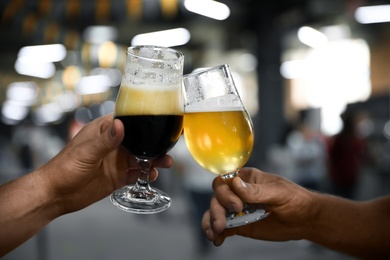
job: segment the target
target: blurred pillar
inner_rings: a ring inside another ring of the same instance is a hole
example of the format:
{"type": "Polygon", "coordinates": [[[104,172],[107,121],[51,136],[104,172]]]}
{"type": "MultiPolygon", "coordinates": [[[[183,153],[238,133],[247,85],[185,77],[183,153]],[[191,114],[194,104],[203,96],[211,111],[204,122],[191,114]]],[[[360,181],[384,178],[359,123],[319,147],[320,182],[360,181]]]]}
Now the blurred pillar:
{"type": "Polygon", "coordinates": [[[253,25],[257,33],[258,45],[257,51],[258,57],[259,100],[259,113],[253,118],[255,130],[255,147],[251,158],[250,165],[264,169],[268,151],[271,145],[279,141],[285,128],[284,107],[284,95],[283,80],[279,72],[281,61],[281,54],[282,50],[281,43],[281,30],[276,27],[275,22],[277,13],[274,1],[260,1],[254,9],[257,14],[253,16],[255,25],[253,25]]]}

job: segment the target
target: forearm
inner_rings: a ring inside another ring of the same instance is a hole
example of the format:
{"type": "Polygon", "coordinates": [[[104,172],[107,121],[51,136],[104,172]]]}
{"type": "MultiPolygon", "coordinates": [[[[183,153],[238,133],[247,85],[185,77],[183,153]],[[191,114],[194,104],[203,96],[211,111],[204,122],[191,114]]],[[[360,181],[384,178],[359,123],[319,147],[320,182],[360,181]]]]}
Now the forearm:
{"type": "Polygon", "coordinates": [[[30,238],[52,220],[59,215],[59,211],[54,200],[53,196],[50,195],[50,191],[46,185],[44,173],[38,170],[6,184],[0,187],[0,257],[9,252],[30,238]]]}
{"type": "Polygon", "coordinates": [[[360,259],[389,259],[390,255],[390,197],[383,198],[367,202],[360,202],[348,200],[332,196],[317,194],[319,206],[320,210],[314,222],[313,229],[308,235],[307,239],[332,249],[351,255],[358,257],[360,259]]]}

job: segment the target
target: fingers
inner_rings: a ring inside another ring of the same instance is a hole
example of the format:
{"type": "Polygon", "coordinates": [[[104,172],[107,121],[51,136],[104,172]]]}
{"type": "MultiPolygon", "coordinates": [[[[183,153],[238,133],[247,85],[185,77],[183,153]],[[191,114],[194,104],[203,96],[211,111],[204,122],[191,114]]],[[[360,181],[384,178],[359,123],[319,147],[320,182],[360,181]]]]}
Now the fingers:
{"type": "Polygon", "coordinates": [[[218,246],[222,245],[227,237],[237,235],[237,229],[235,228],[230,229],[226,229],[226,211],[224,207],[219,203],[215,197],[212,197],[210,209],[205,212],[202,219],[202,229],[208,240],[213,241],[214,246],[218,246]]]}
{"type": "Polygon", "coordinates": [[[165,154],[165,155],[159,158],[155,159],[152,165],[152,166],[160,168],[170,168],[173,164],[173,160],[171,156],[167,154],[165,154]]]}
{"type": "Polygon", "coordinates": [[[299,188],[297,185],[291,182],[284,178],[277,176],[271,174],[263,173],[260,179],[250,183],[245,181],[239,177],[235,178],[233,181],[233,188],[235,193],[244,201],[248,203],[259,203],[272,205],[276,206],[284,204],[294,195],[299,188]]]}
{"type": "Polygon", "coordinates": [[[242,210],[243,209],[243,205],[242,201],[229,187],[221,177],[216,177],[218,178],[215,178],[212,185],[217,199],[220,203],[221,204],[225,206],[225,208],[238,212],[242,210]]]}
{"type": "Polygon", "coordinates": [[[202,219],[202,229],[206,236],[210,241],[215,241],[215,245],[220,245],[223,243],[226,236],[220,234],[224,232],[226,225],[226,210],[219,202],[214,196],[210,203],[210,209],[205,212],[202,219]]]}

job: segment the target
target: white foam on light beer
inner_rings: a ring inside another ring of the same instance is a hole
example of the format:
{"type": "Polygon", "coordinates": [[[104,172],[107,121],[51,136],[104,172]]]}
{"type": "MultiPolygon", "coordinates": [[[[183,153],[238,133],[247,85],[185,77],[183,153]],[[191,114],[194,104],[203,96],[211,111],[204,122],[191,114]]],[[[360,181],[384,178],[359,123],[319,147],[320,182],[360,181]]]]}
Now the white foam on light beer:
{"type": "Polygon", "coordinates": [[[180,82],[179,84],[165,84],[137,85],[122,84],[119,91],[115,109],[115,114],[119,116],[122,115],[182,115],[184,112],[184,108],[180,82]]]}
{"type": "Polygon", "coordinates": [[[244,111],[245,109],[240,99],[238,99],[236,95],[232,94],[233,95],[226,95],[219,97],[210,98],[205,100],[203,100],[196,102],[192,102],[191,100],[190,104],[186,104],[185,107],[185,112],[187,113],[204,112],[215,112],[238,111],[244,111]]]}

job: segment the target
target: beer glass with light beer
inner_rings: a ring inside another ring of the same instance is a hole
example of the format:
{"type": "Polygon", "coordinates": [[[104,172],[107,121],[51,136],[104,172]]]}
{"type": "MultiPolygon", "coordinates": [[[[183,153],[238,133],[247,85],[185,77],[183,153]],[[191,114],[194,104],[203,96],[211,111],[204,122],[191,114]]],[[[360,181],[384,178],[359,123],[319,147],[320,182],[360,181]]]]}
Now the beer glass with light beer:
{"type": "MultiPolygon", "coordinates": [[[[241,100],[234,83],[229,66],[226,64],[220,66],[207,69],[196,72],[183,76],[185,104],[184,124],[184,136],[187,147],[193,157],[202,167],[215,174],[220,175],[229,186],[233,178],[238,175],[239,170],[246,164],[252,152],[254,141],[254,131],[252,121],[241,100]]],[[[231,212],[227,212],[227,228],[235,227],[257,221],[267,216],[268,214],[261,205],[245,205],[244,211],[239,213],[231,212]]]]}
{"type": "Polygon", "coordinates": [[[182,80],[184,55],[175,49],[153,46],[132,46],[127,49],[126,62],[122,79],[115,106],[114,117],[122,121],[125,128],[125,134],[122,144],[137,160],[140,170],[138,180],[134,185],[124,187],[115,191],[111,196],[111,201],[119,208],[128,212],[143,214],[152,214],[166,210],[171,204],[171,198],[164,192],[158,189],[149,187],[149,173],[153,160],[167,153],[177,142],[182,132],[183,117],[184,109],[182,91],[182,80]]]}

